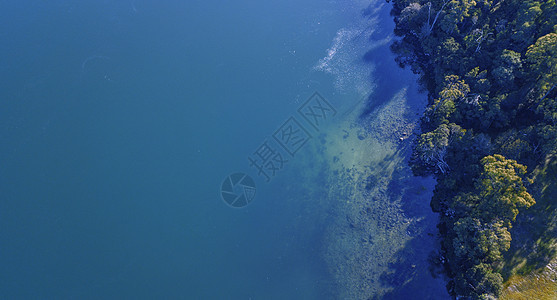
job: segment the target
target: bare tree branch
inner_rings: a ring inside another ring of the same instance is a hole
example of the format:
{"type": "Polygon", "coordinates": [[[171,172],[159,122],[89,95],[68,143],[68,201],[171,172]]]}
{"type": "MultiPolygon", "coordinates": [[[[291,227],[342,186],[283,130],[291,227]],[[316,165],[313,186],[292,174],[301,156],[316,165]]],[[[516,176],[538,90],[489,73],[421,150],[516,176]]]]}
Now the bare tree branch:
{"type": "MultiPolygon", "coordinates": [[[[440,14],[443,10],[446,5],[451,1],[449,0],[444,0],[444,3],[441,8],[437,13],[435,18],[429,29],[428,35],[429,34],[431,33],[438,18],[440,14]]],[[[429,2],[429,9],[431,12],[431,2],[429,2]]],[[[428,18],[428,25],[429,23],[429,16],[428,18]]]]}

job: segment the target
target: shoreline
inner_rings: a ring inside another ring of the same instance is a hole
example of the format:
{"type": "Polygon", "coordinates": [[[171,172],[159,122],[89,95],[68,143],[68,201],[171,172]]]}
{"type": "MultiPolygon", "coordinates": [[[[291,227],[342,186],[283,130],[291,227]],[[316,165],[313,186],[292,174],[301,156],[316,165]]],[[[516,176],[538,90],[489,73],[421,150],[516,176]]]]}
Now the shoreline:
{"type": "Polygon", "coordinates": [[[432,295],[448,297],[442,276],[436,271],[437,279],[431,276],[432,265],[429,261],[436,256],[435,250],[438,246],[436,235],[437,214],[430,211],[429,202],[435,183],[434,179],[414,177],[408,165],[411,142],[418,123],[416,114],[405,114],[406,110],[425,105],[425,95],[421,95],[422,101],[408,100],[408,87],[405,87],[364,119],[359,118],[365,107],[365,102],[360,108],[353,111],[346,121],[338,125],[328,133],[332,137],[326,147],[326,156],[330,162],[329,191],[329,202],[337,204],[333,209],[335,213],[326,230],[324,241],[324,256],[330,271],[337,284],[337,297],[358,299],[381,296],[385,298],[421,295],[425,299],[432,295]],[[405,131],[408,138],[399,141],[405,131]]]}
{"type": "MultiPolygon", "coordinates": [[[[557,39],[556,4],[552,2],[463,2],[392,1],[392,16],[396,25],[394,32],[399,38],[392,45],[398,63],[420,75],[420,82],[428,91],[428,103],[421,126],[423,131],[414,144],[411,165],[415,175],[436,177],[437,183],[431,203],[432,209],[440,214],[439,228],[445,257],[444,264],[449,279],[448,290],[453,297],[470,297],[474,299],[509,296],[509,287],[517,286],[512,280],[533,288],[529,293],[539,293],[531,282],[547,271],[546,265],[556,257],[555,225],[557,213],[555,202],[555,151],[557,144],[555,125],[555,47],[557,39]]],[[[548,268],[548,289],[555,288],[554,269],[548,268]]]]}

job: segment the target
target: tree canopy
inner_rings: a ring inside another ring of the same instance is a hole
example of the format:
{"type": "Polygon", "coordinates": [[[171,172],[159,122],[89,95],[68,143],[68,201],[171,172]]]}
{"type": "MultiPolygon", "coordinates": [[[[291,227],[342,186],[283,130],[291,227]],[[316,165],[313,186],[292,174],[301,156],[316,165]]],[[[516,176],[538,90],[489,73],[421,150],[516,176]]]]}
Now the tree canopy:
{"type": "Polygon", "coordinates": [[[503,279],[500,273],[506,252],[512,244],[511,236],[518,216],[536,203],[533,196],[540,193],[534,174],[545,165],[547,157],[554,157],[557,151],[557,8],[556,0],[515,0],[501,1],[479,0],[386,0],[393,3],[392,15],[395,21],[395,34],[399,37],[391,47],[399,64],[421,75],[421,81],[429,93],[429,103],[422,118],[421,134],[415,141],[411,164],[414,175],[434,175],[438,181],[431,203],[432,208],[441,215],[440,226],[446,267],[452,279],[450,285],[453,294],[476,299],[485,299],[497,296],[501,290],[503,279]]]}

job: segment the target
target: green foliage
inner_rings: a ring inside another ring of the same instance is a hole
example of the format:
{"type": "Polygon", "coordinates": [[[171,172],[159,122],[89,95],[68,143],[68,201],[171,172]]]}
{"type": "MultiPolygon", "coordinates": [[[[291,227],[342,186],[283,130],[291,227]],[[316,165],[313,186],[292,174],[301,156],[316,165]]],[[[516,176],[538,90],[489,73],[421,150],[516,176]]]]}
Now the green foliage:
{"type": "Polygon", "coordinates": [[[439,94],[439,98],[435,100],[434,104],[427,108],[425,115],[429,122],[428,122],[432,127],[436,127],[442,124],[447,124],[450,122],[452,114],[455,112],[457,103],[465,100],[470,90],[469,86],[462,80],[461,81],[457,75],[449,75],[445,77],[444,83],[444,87],[439,94]]]}
{"type": "Polygon", "coordinates": [[[546,126],[541,126],[537,127],[537,132],[536,132],[538,136],[539,144],[538,148],[540,148],[541,156],[544,157],[554,154],[557,149],[557,127],[549,125],[544,125],[546,126]]]}
{"type": "Polygon", "coordinates": [[[454,223],[453,228],[455,235],[453,242],[454,253],[457,259],[460,263],[468,261],[475,263],[485,262],[486,263],[492,263],[500,261],[503,253],[509,249],[511,240],[511,236],[508,230],[501,221],[485,224],[481,220],[470,217],[464,217],[454,223]]]}
{"type": "Polygon", "coordinates": [[[557,102],[555,98],[546,98],[542,100],[540,104],[537,108],[537,112],[543,115],[543,117],[547,123],[552,124],[554,127],[557,123],[557,102]]]}
{"type": "Polygon", "coordinates": [[[536,43],[528,47],[526,54],[526,58],[529,65],[529,72],[531,76],[536,79],[537,83],[535,86],[537,88],[539,97],[545,97],[550,91],[554,89],[557,84],[557,33],[550,33],[539,38],[536,43]]]}
{"type": "Polygon", "coordinates": [[[536,21],[542,13],[539,1],[523,1],[519,7],[519,11],[517,15],[516,22],[516,30],[512,37],[513,41],[522,44],[527,45],[531,43],[534,36],[535,31],[536,27],[536,21]]]}
{"type": "Polygon", "coordinates": [[[414,163],[413,164],[413,170],[415,174],[423,175],[437,173],[437,172],[444,173],[449,172],[449,167],[445,160],[445,155],[450,144],[462,137],[465,131],[457,125],[453,124],[442,124],[432,132],[424,133],[419,137],[414,149],[413,156],[414,163]]]}
{"type": "Polygon", "coordinates": [[[480,95],[487,95],[491,87],[491,84],[487,78],[487,70],[480,71],[479,67],[476,67],[471,70],[465,74],[466,81],[470,83],[471,88],[480,95]]]}
{"type": "Polygon", "coordinates": [[[510,90],[514,87],[516,77],[521,77],[522,65],[520,54],[511,50],[505,49],[502,53],[500,57],[497,58],[494,64],[495,67],[492,74],[497,84],[502,88],[506,90],[510,90]]]}
{"type": "Polygon", "coordinates": [[[397,18],[395,33],[401,33],[410,32],[414,35],[418,36],[422,36],[424,31],[423,28],[425,24],[426,28],[428,25],[424,23],[427,21],[427,8],[415,2],[410,4],[402,10],[400,14],[397,18]]]}
{"type": "Polygon", "coordinates": [[[476,183],[476,192],[479,196],[481,200],[475,212],[485,221],[500,220],[509,228],[511,227],[511,222],[515,220],[520,208],[527,208],[533,205],[535,202],[533,198],[526,190],[523,179],[526,172],[526,167],[513,160],[507,159],[501,155],[496,154],[492,156],[487,156],[480,161],[484,169],[476,183]]]}
{"type": "MultiPolygon", "coordinates": [[[[493,1],[489,0],[393,0],[393,12],[396,24],[395,34],[401,38],[392,47],[401,66],[410,66],[421,78],[430,93],[430,101],[422,119],[422,133],[415,142],[411,165],[415,175],[435,175],[438,181],[431,203],[432,209],[441,213],[440,225],[449,273],[453,279],[454,293],[476,299],[485,299],[498,296],[503,278],[498,272],[504,263],[503,255],[512,245],[510,232],[515,230],[517,215],[535,204],[533,195],[540,195],[539,184],[531,184],[526,178],[535,178],[532,172],[544,167],[545,158],[557,152],[557,7],[556,0],[493,1]]],[[[549,228],[553,219],[537,218],[546,222],[549,228]]],[[[535,207],[527,211],[538,211],[535,207]]]]}
{"type": "Polygon", "coordinates": [[[451,0],[448,4],[445,11],[446,13],[442,19],[440,23],[440,27],[443,31],[447,33],[451,33],[458,30],[458,26],[463,22],[465,18],[469,18],[473,12],[473,10],[476,5],[476,1],[472,0],[451,0]]]}
{"type": "Polygon", "coordinates": [[[458,295],[467,295],[472,299],[494,299],[500,295],[502,290],[503,282],[502,276],[498,273],[494,272],[489,265],[483,264],[479,264],[470,268],[464,273],[457,275],[455,279],[455,289],[458,295]]]}

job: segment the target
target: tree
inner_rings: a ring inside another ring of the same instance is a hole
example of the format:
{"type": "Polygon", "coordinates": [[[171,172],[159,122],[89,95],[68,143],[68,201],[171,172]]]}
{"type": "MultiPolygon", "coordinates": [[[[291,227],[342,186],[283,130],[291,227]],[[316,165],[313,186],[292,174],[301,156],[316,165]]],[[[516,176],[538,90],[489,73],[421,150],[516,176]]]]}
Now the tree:
{"type": "Polygon", "coordinates": [[[484,41],[493,34],[490,30],[489,25],[485,24],[482,28],[478,28],[471,31],[464,39],[465,44],[467,49],[472,49],[474,54],[480,52],[481,49],[484,41]]]}
{"type": "Polygon", "coordinates": [[[540,150],[541,157],[545,157],[551,154],[557,153],[557,127],[552,125],[543,125],[536,128],[536,133],[538,137],[539,145],[537,145],[539,152],[540,150]]]}
{"type": "Polygon", "coordinates": [[[430,24],[426,33],[429,34],[432,32],[437,21],[445,6],[451,2],[450,0],[443,0],[443,2],[440,8],[435,15],[435,17],[432,17],[432,16],[434,12],[432,12],[432,3],[428,1],[428,18],[427,22],[428,26],[430,24]]]}
{"type": "MultiPolygon", "coordinates": [[[[452,245],[454,252],[458,264],[462,265],[468,262],[479,263],[500,263],[503,258],[502,254],[510,248],[511,236],[508,230],[504,225],[502,221],[497,221],[485,224],[479,219],[468,216],[461,218],[454,222],[453,228],[454,234],[452,245]]],[[[464,197],[472,200],[476,200],[473,195],[468,194],[464,197]]]]}
{"type": "Polygon", "coordinates": [[[451,115],[456,111],[456,103],[465,99],[470,91],[470,89],[468,85],[456,75],[447,75],[445,79],[444,87],[439,94],[439,98],[435,100],[434,104],[428,108],[425,114],[429,124],[436,127],[442,124],[449,124],[451,115]]]}
{"type": "Polygon", "coordinates": [[[521,1],[521,2],[515,23],[515,27],[514,32],[511,37],[514,42],[520,45],[527,46],[532,42],[536,28],[536,22],[538,18],[542,13],[539,1],[528,1],[521,1]]]}
{"type": "Polygon", "coordinates": [[[549,1],[545,1],[541,4],[542,14],[538,19],[539,23],[539,32],[543,35],[552,32],[557,32],[557,4],[555,0],[551,0],[549,1]]]}
{"type": "MultiPolygon", "coordinates": [[[[459,64],[455,64],[455,61],[458,61],[459,58],[462,57],[463,53],[461,46],[453,37],[448,37],[450,38],[445,39],[442,44],[438,48],[436,57],[439,58],[435,60],[436,67],[441,68],[446,71],[444,73],[446,74],[448,70],[452,70],[454,72],[458,72],[460,68],[459,64]]],[[[453,78],[449,78],[443,77],[443,85],[447,85],[447,80],[454,80],[453,78]]],[[[458,78],[455,79],[458,80],[458,78]]]]}
{"type": "Polygon", "coordinates": [[[536,87],[538,91],[538,96],[542,101],[554,90],[557,85],[557,33],[550,33],[539,38],[536,43],[528,47],[526,54],[526,59],[529,65],[529,70],[530,76],[536,79],[536,87]]]}
{"type": "Polygon", "coordinates": [[[396,21],[395,34],[399,35],[399,36],[405,33],[410,33],[417,37],[421,37],[422,33],[421,29],[424,25],[428,16],[423,6],[416,2],[412,2],[405,8],[401,12],[396,21]]]}
{"type": "Polygon", "coordinates": [[[478,95],[487,95],[487,94],[491,88],[491,84],[487,78],[487,70],[480,71],[480,67],[476,67],[471,70],[465,75],[466,79],[466,82],[470,83],[471,90],[472,90],[478,95]]]}
{"type": "MultiPolygon", "coordinates": [[[[475,250],[475,241],[478,234],[477,234],[481,226],[481,221],[478,219],[470,217],[463,217],[456,221],[453,226],[454,236],[452,243],[454,254],[457,259],[456,263],[461,265],[463,261],[471,260],[475,260],[479,257],[475,250]]],[[[471,195],[466,195],[461,198],[468,199],[471,195]]]]}
{"type": "Polygon", "coordinates": [[[461,138],[465,131],[459,126],[455,124],[442,124],[432,132],[424,133],[419,137],[413,152],[413,159],[412,168],[416,175],[425,175],[439,172],[443,174],[449,171],[449,167],[445,159],[448,146],[456,139],[461,138]]]}
{"type": "MultiPolygon", "coordinates": [[[[538,184],[532,185],[528,178],[542,178],[533,173],[527,174],[526,170],[539,170],[546,155],[557,152],[557,0],[494,1],[490,0],[393,0],[397,34],[402,37],[396,44],[397,62],[412,66],[429,91],[430,101],[422,119],[422,134],[415,140],[411,163],[415,175],[436,175],[437,184],[430,204],[433,210],[440,213],[440,231],[449,274],[452,278],[453,292],[468,299],[495,299],[501,290],[502,277],[497,271],[503,266],[503,255],[511,243],[510,231],[515,222],[518,213],[535,204],[527,188],[539,189],[538,184]]],[[[529,211],[541,223],[540,210],[533,209],[529,211]]]]}
{"type": "Polygon", "coordinates": [[[484,263],[499,263],[503,258],[503,253],[507,251],[510,247],[512,238],[508,228],[504,226],[503,221],[497,221],[487,224],[482,224],[478,231],[475,242],[477,255],[481,256],[484,263]]]}
{"type": "Polygon", "coordinates": [[[505,94],[499,94],[495,97],[485,97],[481,99],[479,112],[477,120],[483,130],[487,130],[491,128],[495,128],[499,129],[508,126],[510,119],[510,115],[501,109],[501,104],[509,97],[505,94]]]}
{"type": "Polygon", "coordinates": [[[471,12],[476,5],[476,2],[473,0],[451,0],[447,7],[446,13],[440,23],[440,26],[442,30],[448,33],[452,33],[454,31],[458,32],[458,25],[462,23],[464,19],[471,16],[471,12]]]}
{"type": "Polygon", "coordinates": [[[544,120],[548,123],[553,125],[553,126],[557,125],[557,100],[554,98],[544,98],[538,106],[537,108],[537,112],[543,115],[544,120]]]}
{"type": "Polygon", "coordinates": [[[523,178],[526,173],[526,167],[513,160],[507,159],[501,155],[495,154],[492,156],[486,156],[481,161],[484,170],[476,182],[476,191],[481,198],[476,214],[486,223],[496,220],[501,220],[507,228],[511,228],[511,223],[515,220],[520,208],[527,208],[533,205],[535,202],[534,198],[528,193],[524,184],[525,179],[523,178]]]}
{"type": "Polygon", "coordinates": [[[501,294],[503,283],[503,277],[498,273],[493,271],[489,265],[481,263],[465,270],[467,271],[458,274],[455,280],[455,290],[458,295],[464,295],[471,296],[472,299],[495,299],[501,294]]]}

